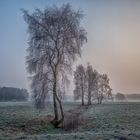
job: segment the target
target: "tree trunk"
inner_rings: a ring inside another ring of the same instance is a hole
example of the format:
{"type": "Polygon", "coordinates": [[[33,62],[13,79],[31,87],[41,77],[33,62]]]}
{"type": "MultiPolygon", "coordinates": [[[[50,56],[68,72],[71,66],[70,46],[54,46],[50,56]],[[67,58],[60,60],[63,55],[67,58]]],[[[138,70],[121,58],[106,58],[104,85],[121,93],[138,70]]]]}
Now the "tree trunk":
{"type": "Polygon", "coordinates": [[[97,100],[99,105],[100,103],[100,99],[98,95],[97,100]]]}
{"type": "Polygon", "coordinates": [[[56,126],[57,124],[57,128],[60,124],[62,124],[64,120],[64,115],[61,101],[56,93],[56,98],[59,104],[61,116],[61,119],[57,122],[56,126]]]}
{"type": "Polygon", "coordinates": [[[88,105],[91,105],[91,92],[89,90],[88,95],[88,105]]]}
{"type": "Polygon", "coordinates": [[[100,97],[100,104],[102,104],[103,98],[103,87],[102,90],[100,97]]]}
{"type": "Polygon", "coordinates": [[[56,99],[55,94],[53,94],[53,102],[54,108],[54,112],[55,118],[54,116],[54,121],[57,121],[58,119],[58,112],[56,99]]]}
{"type": "Polygon", "coordinates": [[[57,93],[57,76],[55,72],[54,74],[54,79],[53,92],[53,96],[54,110],[54,114],[55,116],[53,122],[52,120],[52,124],[53,124],[55,128],[58,128],[61,123],[62,123],[64,119],[64,115],[61,101],[58,96],[57,93]],[[59,116],[57,102],[58,102],[60,109],[61,119],[59,116]]]}
{"type": "Polygon", "coordinates": [[[82,106],[84,106],[84,95],[83,86],[82,89],[82,106]]]}
{"type": "Polygon", "coordinates": [[[56,99],[56,93],[57,95],[56,90],[56,75],[54,75],[54,79],[53,90],[53,99],[54,113],[54,118],[52,122],[54,124],[55,126],[55,124],[58,120],[58,111],[56,99]]]}
{"type": "Polygon", "coordinates": [[[101,103],[101,98],[100,96],[99,103],[100,105],[101,103]]]}
{"type": "Polygon", "coordinates": [[[100,104],[102,104],[103,99],[103,95],[101,94],[100,104]]]}

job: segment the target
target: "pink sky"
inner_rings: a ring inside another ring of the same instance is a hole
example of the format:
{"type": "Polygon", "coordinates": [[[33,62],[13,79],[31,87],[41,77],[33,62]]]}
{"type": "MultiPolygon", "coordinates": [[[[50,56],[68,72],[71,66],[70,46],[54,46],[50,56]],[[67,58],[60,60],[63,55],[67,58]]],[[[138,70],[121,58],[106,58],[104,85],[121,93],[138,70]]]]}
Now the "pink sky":
{"type": "MultiPolygon", "coordinates": [[[[42,9],[46,6],[51,6],[55,4],[57,5],[61,5],[68,2],[72,5],[74,9],[82,9],[85,15],[82,25],[88,32],[88,43],[84,45],[83,49],[82,58],[76,63],[81,63],[85,64],[89,62],[94,66],[92,67],[102,73],[107,73],[110,79],[111,86],[115,92],[134,93],[140,93],[140,0],[75,0],[60,0],[62,1],[54,0],[20,0],[22,1],[16,0],[11,1],[9,0],[0,1],[0,18],[1,18],[0,35],[0,86],[9,86],[25,88],[29,88],[28,75],[25,68],[26,67],[25,63],[26,49],[28,46],[27,24],[24,21],[22,13],[19,9],[24,8],[33,13],[34,8],[38,7],[42,9]]],[[[72,94],[72,89],[70,91],[72,94]]]]}

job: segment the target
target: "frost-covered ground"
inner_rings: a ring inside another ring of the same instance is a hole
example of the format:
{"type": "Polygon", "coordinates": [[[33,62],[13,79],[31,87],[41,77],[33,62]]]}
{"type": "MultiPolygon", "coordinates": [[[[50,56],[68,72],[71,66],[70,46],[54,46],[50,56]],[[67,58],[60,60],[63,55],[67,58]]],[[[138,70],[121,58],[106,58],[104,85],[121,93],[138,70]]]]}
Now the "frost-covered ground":
{"type": "MultiPolygon", "coordinates": [[[[31,130],[32,128],[26,129],[30,131],[28,132],[23,131],[22,127],[29,121],[34,119],[35,118],[39,117],[43,117],[49,114],[51,115],[53,112],[52,107],[49,103],[46,108],[40,115],[39,113],[29,102],[17,103],[16,102],[12,103],[7,102],[7,103],[3,102],[5,103],[0,103],[0,139],[2,140],[7,139],[11,140],[12,139],[37,140],[75,140],[73,139],[81,140],[79,139],[88,140],[111,140],[109,139],[116,140],[140,140],[140,103],[111,103],[99,105],[93,105],[89,107],[82,113],[82,117],[86,118],[87,122],[76,130],[72,132],[65,132],[61,129],[55,129],[51,127],[53,126],[46,127],[42,129],[40,126],[36,125],[33,124],[33,129],[34,131],[31,130]]],[[[79,107],[78,106],[78,104],[74,103],[65,103],[64,106],[64,110],[68,110],[79,107]]]]}

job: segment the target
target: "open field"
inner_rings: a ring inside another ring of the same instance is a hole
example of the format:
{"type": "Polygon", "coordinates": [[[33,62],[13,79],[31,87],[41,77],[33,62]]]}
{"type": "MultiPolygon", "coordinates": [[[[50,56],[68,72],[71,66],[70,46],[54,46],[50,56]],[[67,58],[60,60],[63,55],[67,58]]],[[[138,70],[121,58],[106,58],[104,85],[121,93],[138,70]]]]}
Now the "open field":
{"type": "MultiPolygon", "coordinates": [[[[17,102],[12,103],[8,102],[3,102],[5,103],[0,103],[0,139],[4,140],[5,139],[19,139],[38,140],[36,139],[43,140],[47,139],[50,140],[61,140],[65,139],[70,140],[76,139],[91,140],[103,140],[101,139],[108,140],[110,139],[115,140],[140,140],[140,103],[111,103],[99,105],[93,105],[84,109],[81,116],[87,120],[83,125],[79,126],[76,130],[72,131],[65,131],[60,128],[55,130],[51,125],[42,125],[37,122],[37,118],[45,118],[47,114],[51,116],[53,112],[51,104],[48,104],[46,109],[40,113],[32,106],[30,102],[25,102],[21,103],[17,102]]],[[[79,106],[77,103],[64,103],[64,111],[76,108],[79,106]]]]}

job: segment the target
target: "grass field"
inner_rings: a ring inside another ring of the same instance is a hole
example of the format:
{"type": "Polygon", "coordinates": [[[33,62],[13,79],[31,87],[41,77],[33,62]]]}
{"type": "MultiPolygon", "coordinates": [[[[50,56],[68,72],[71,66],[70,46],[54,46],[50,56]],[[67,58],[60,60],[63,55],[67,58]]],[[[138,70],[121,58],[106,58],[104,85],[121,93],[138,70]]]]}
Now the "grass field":
{"type": "MultiPolygon", "coordinates": [[[[108,139],[117,140],[140,140],[140,103],[111,103],[99,105],[93,105],[84,110],[81,116],[86,119],[86,123],[80,126],[76,130],[72,131],[65,131],[61,128],[55,129],[49,124],[45,123],[45,121],[43,125],[37,122],[40,117],[42,121],[46,119],[46,115],[50,115],[50,118],[53,113],[53,109],[51,104],[46,104],[46,109],[41,112],[41,114],[36,110],[30,102],[16,102],[12,103],[8,102],[2,102],[0,105],[0,139],[2,140],[7,139],[12,140],[10,139],[40,140],[61,140],[65,139],[70,140],[76,139],[91,140],[110,140],[108,139]]],[[[77,103],[64,103],[64,110],[66,111],[77,107],[80,105],[77,103]]]]}

